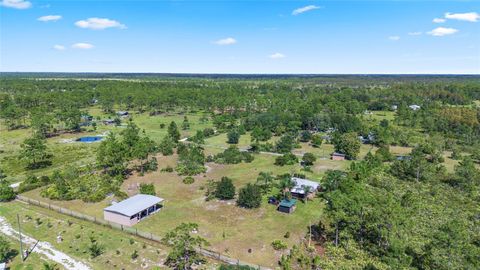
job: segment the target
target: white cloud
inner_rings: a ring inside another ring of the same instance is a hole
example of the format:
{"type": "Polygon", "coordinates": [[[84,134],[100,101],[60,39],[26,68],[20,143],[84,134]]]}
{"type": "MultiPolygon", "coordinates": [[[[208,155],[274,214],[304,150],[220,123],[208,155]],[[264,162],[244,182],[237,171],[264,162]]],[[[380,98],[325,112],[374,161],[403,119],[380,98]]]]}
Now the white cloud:
{"type": "Polygon", "coordinates": [[[76,43],[72,45],[72,48],[77,49],[90,49],[94,47],[92,44],[86,43],[76,43]]]}
{"type": "Polygon", "coordinates": [[[63,17],[60,15],[45,15],[47,16],[42,16],[36,19],[39,21],[45,22],[52,21],[56,21],[61,19],[63,17]]]}
{"type": "Polygon", "coordinates": [[[292,15],[297,15],[301,14],[305,12],[311,11],[316,9],[320,9],[320,7],[315,5],[309,5],[304,7],[298,8],[292,11],[292,15]]]}
{"type": "Polygon", "coordinates": [[[27,9],[31,7],[32,6],[31,2],[22,0],[2,0],[2,1],[0,4],[1,6],[18,9],[27,9]]]}
{"type": "Polygon", "coordinates": [[[275,53],[271,55],[269,55],[269,58],[274,59],[279,59],[287,57],[283,54],[278,52],[276,53],[275,53]]]}
{"type": "Polygon", "coordinates": [[[214,44],[221,45],[231,45],[237,43],[237,40],[231,37],[229,37],[227,38],[221,39],[213,42],[214,44]]]}
{"type": "Polygon", "coordinates": [[[66,49],[65,46],[61,45],[55,45],[54,44],[53,49],[57,50],[62,51],[66,49]]]}
{"type": "Polygon", "coordinates": [[[432,22],[437,23],[443,23],[447,20],[446,19],[442,18],[434,18],[432,21],[432,22]]]}
{"type": "Polygon", "coordinates": [[[417,36],[422,35],[422,32],[416,31],[418,32],[409,32],[408,35],[413,36],[417,36]]]}
{"type": "Polygon", "coordinates": [[[436,36],[442,36],[454,34],[458,32],[458,30],[453,28],[438,27],[438,28],[433,29],[432,31],[428,32],[429,35],[436,36]]]}
{"type": "Polygon", "coordinates": [[[120,22],[106,18],[88,18],[88,19],[75,22],[75,24],[77,27],[90,29],[95,30],[102,30],[108,28],[116,28],[125,29],[126,27],[125,25],[120,23],[120,22]]]}
{"type": "Polygon", "coordinates": [[[475,22],[479,21],[480,17],[480,14],[479,14],[475,12],[468,12],[466,13],[447,13],[445,14],[445,18],[449,19],[458,20],[464,21],[475,22]]]}
{"type": "Polygon", "coordinates": [[[396,41],[400,40],[400,37],[398,36],[392,36],[388,37],[390,39],[388,40],[396,41]]]}

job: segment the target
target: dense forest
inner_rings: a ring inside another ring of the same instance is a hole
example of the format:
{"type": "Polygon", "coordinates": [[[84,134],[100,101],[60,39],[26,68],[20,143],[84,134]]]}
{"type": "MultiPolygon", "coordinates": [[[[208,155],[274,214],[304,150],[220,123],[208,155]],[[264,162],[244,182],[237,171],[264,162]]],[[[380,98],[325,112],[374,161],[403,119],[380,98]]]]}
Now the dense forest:
{"type": "MultiPolygon", "coordinates": [[[[179,157],[177,166],[171,169],[186,177],[206,172],[204,163],[235,164],[252,162],[259,151],[278,153],[275,165],[280,166],[298,163],[297,156],[290,154],[299,142],[307,142],[317,146],[328,141],[352,163],[347,170],[330,169],[321,178],[322,191],[316,195],[325,201],[325,213],[306,234],[322,247],[322,252],[298,244],[282,256],[279,265],[282,269],[351,269],[362,265],[363,269],[480,269],[480,78],[476,76],[340,76],[187,75],[121,74],[29,74],[13,73],[0,76],[0,117],[4,128],[1,132],[26,129],[30,131],[29,137],[22,143],[20,156],[27,170],[49,167],[54,153],[49,151],[45,141],[60,134],[82,132],[90,109],[96,107],[116,121],[123,121],[127,126],[118,134],[110,134],[98,147],[94,163],[82,168],[68,167],[47,176],[31,176],[21,184],[20,192],[44,186],[42,196],[57,200],[81,199],[90,202],[100,201],[110,193],[125,197],[119,187],[132,171],[132,160],[141,175],[158,168],[154,154],[172,155],[175,151],[179,157]],[[153,116],[175,113],[198,113],[214,127],[198,131],[182,143],[179,130],[190,128],[187,116],[179,127],[173,122],[167,127],[168,135],[158,140],[149,137],[132,121],[118,118],[117,111],[126,111],[153,116]],[[225,132],[231,147],[213,156],[205,156],[202,146],[205,138],[225,132]],[[234,146],[247,131],[253,139],[248,152],[242,152],[234,146]],[[360,143],[374,145],[378,150],[359,159],[360,143]],[[390,154],[392,146],[411,147],[411,152],[403,157],[390,154]],[[371,121],[370,112],[391,112],[394,118],[371,121]],[[451,171],[446,169],[443,154],[446,150],[457,163],[451,171]],[[273,136],[279,139],[273,143],[269,141],[273,136]]],[[[233,198],[231,179],[226,178],[217,184],[226,188],[215,192],[219,198],[233,198]]],[[[6,199],[14,196],[4,180],[1,197],[6,199]]],[[[315,156],[304,155],[301,162],[306,168],[315,162],[315,156]]],[[[247,185],[240,193],[255,197],[256,189],[247,185]]],[[[8,175],[10,169],[0,164],[0,169],[8,175]]],[[[264,174],[262,180],[275,177],[264,174]]],[[[245,205],[254,200],[247,197],[245,205]]]]}

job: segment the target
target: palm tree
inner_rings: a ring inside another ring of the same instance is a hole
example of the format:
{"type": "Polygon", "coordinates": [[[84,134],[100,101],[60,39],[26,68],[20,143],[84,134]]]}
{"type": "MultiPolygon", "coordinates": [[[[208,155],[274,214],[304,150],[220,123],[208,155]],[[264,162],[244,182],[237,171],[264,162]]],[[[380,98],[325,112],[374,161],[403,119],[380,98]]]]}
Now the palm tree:
{"type": "Polygon", "coordinates": [[[302,186],[302,187],[304,191],[304,202],[307,203],[308,199],[308,195],[310,192],[312,188],[310,187],[312,186],[302,186]]]}
{"type": "Polygon", "coordinates": [[[260,172],[258,177],[257,180],[257,184],[261,186],[264,193],[266,193],[270,191],[272,186],[273,178],[272,174],[268,172],[260,172]]]}
{"type": "Polygon", "coordinates": [[[279,183],[278,186],[278,188],[282,190],[283,197],[285,198],[285,196],[286,192],[291,190],[295,185],[295,183],[289,178],[282,178],[279,183]]]}

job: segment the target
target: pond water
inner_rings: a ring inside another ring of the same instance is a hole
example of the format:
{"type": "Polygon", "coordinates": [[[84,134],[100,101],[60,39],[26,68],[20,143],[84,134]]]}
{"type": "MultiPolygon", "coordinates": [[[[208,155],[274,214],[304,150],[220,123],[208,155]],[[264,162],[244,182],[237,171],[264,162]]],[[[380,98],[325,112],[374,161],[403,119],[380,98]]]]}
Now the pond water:
{"type": "Polygon", "coordinates": [[[81,137],[75,140],[78,142],[82,142],[89,143],[99,141],[103,139],[103,137],[99,136],[88,136],[84,137],[81,137]]]}

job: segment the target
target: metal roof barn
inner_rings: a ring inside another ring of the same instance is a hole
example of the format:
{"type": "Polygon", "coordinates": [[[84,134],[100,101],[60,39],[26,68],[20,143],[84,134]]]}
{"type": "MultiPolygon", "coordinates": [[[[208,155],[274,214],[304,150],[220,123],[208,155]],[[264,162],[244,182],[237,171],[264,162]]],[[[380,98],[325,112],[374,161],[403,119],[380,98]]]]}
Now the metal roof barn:
{"type": "Polygon", "coordinates": [[[145,218],[161,209],[163,206],[159,205],[164,201],[164,199],[151,195],[142,194],[138,194],[129,198],[118,203],[112,204],[111,206],[104,208],[104,216],[105,220],[110,221],[124,225],[131,226],[137,223],[142,219],[145,218]]]}

